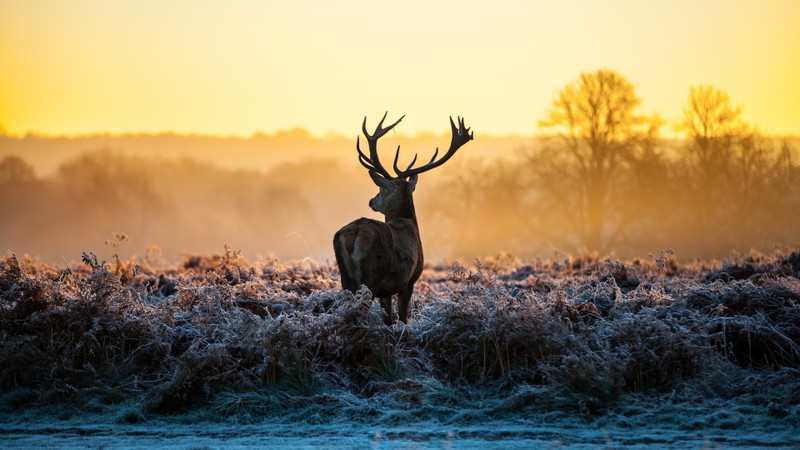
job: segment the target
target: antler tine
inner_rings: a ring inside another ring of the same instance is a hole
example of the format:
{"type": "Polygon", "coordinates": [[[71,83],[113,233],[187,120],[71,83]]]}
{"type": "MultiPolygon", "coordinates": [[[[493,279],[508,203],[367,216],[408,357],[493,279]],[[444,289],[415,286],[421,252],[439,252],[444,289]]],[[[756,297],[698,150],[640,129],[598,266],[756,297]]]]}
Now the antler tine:
{"type": "MultiPolygon", "coordinates": [[[[398,146],[394,160],[393,165],[394,171],[398,174],[402,172],[397,165],[399,157],[400,147],[398,144],[398,146]]],[[[413,159],[409,165],[406,170],[409,170],[415,163],[417,159],[418,155],[416,153],[413,159]]]]}
{"type": "Polygon", "coordinates": [[[388,114],[388,110],[382,118],[376,128],[374,133],[371,136],[368,132],[366,126],[367,117],[365,117],[362,126],[362,131],[365,136],[368,140],[377,140],[391,130],[398,124],[402,121],[405,115],[401,116],[398,120],[393,123],[385,128],[383,128],[383,124],[388,114]]]}
{"type": "MultiPolygon", "coordinates": [[[[401,171],[397,165],[399,157],[400,146],[398,146],[394,161],[393,167],[396,173],[401,174],[399,173],[407,172],[411,169],[416,162],[417,159],[419,155],[415,153],[414,157],[411,162],[408,166],[405,171],[401,171]]],[[[437,146],[435,150],[434,154],[431,159],[426,165],[433,163],[437,156],[439,151],[437,146]]],[[[402,177],[399,174],[398,177],[402,177]]]]}
{"type": "Polygon", "coordinates": [[[357,150],[359,157],[359,161],[363,166],[369,170],[375,170],[375,166],[371,162],[370,158],[365,155],[360,148],[360,137],[357,137],[357,150]]]}
{"type": "Polygon", "coordinates": [[[411,163],[406,170],[402,171],[397,167],[397,156],[396,154],[394,168],[398,178],[405,178],[425,172],[441,165],[451,158],[457,151],[461,147],[474,138],[469,128],[465,126],[464,119],[457,116],[458,123],[458,127],[450,116],[450,120],[452,136],[450,147],[442,158],[437,161],[436,158],[438,154],[438,146],[435,152],[429,163],[416,168],[412,168],[417,159],[416,155],[411,163]]]}
{"type": "MultiPolygon", "coordinates": [[[[388,179],[394,179],[383,166],[380,161],[377,149],[377,141],[403,120],[404,115],[390,125],[384,128],[383,124],[388,114],[388,110],[378,124],[373,134],[368,133],[366,124],[367,116],[362,123],[362,131],[368,143],[369,151],[369,157],[360,150],[360,139],[357,137],[357,149],[359,156],[359,161],[363,166],[369,170],[377,173],[388,179]]],[[[399,153],[399,145],[398,150],[399,153]]]]}
{"type": "MultiPolygon", "coordinates": [[[[368,140],[371,137],[366,127],[367,117],[366,115],[362,123],[362,132],[368,140]]],[[[385,120],[385,118],[388,113],[388,110],[383,117],[385,120]]],[[[380,128],[380,124],[383,122],[383,118],[379,124],[380,128]]]]}

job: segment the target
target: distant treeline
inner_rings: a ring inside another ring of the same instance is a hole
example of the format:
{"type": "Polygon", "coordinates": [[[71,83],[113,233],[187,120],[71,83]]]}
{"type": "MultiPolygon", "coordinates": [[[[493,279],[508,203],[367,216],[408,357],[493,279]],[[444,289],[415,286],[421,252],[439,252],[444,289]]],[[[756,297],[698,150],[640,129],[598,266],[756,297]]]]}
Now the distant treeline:
{"type": "MultiPolygon", "coordinates": [[[[639,258],[670,248],[680,260],[726,257],[733,251],[772,251],[774,247],[800,245],[800,174],[797,139],[768,136],[744,121],[725,93],[708,85],[691,88],[682,119],[670,125],[682,134],[681,139],[664,139],[659,131],[667,124],[657,116],[642,116],[632,84],[614,71],[602,70],[583,74],[559,93],[541,126],[553,132],[547,137],[517,139],[477,138],[446,165],[421,177],[415,200],[428,261],[463,260],[509,252],[524,258],[555,258],[587,252],[639,258]]],[[[183,254],[219,252],[225,244],[252,259],[259,257],[332,259],[331,238],[339,227],[360,216],[378,217],[366,205],[377,190],[356,160],[353,141],[336,138],[324,141],[297,131],[285,135],[236,141],[236,151],[225,153],[226,139],[213,144],[198,137],[152,139],[153,151],[142,150],[140,136],[133,151],[126,148],[77,152],[75,142],[63,139],[0,137],[0,193],[0,249],[40,257],[47,261],[76,260],[89,249],[99,254],[177,259],[183,254]],[[69,149],[68,156],[56,153],[54,145],[69,149]]],[[[419,150],[421,159],[446,138],[428,135],[412,139],[410,155],[419,150]]],[[[387,153],[396,147],[398,136],[389,136],[380,146],[387,153]]]]}
{"type": "MultiPolygon", "coordinates": [[[[474,158],[457,159],[421,180],[417,193],[417,209],[428,261],[472,258],[510,252],[522,257],[558,258],[588,250],[640,258],[670,247],[680,259],[726,257],[731,251],[768,250],[777,245],[793,246],[800,242],[800,182],[800,168],[792,162],[791,151],[780,141],[766,140],[758,145],[772,158],[753,165],[731,161],[727,172],[711,171],[706,179],[694,173],[700,168],[681,159],[663,157],[641,162],[619,174],[604,217],[600,246],[590,248],[589,239],[574,216],[579,215],[581,189],[569,172],[539,173],[555,163],[554,148],[546,145],[517,150],[507,158],[484,163],[474,158]]],[[[251,258],[272,256],[284,259],[316,258],[332,260],[331,237],[338,228],[356,217],[372,216],[366,202],[376,191],[361,167],[346,169],[330,160],[307,161],[303,164],[280,166],[266,173],[227,170],[193,160],[167,161],[134,157],[100,150],[61,165],[54,175],[37,179],[31,166],[15,155],[0,160],[0,241],[5,249],[55,262],[78,259],[83,251],[94,251],[108,258],[116,251],[124,258],[156,251],[155,257],[174,261],[187,254],[220,252],[225,244],[251,258]],[[122,243],[114,234],[127,235],[122,243]]],[[[671,149],[679,156],[690,151],[687,141],[671,149]]]]}
{"type": "MultiPolygon", "coordinates": [[[[55,172],[61,164],[75,159],[90,151],[101,149],[147,158],[176,160],[187,159],[209,162],[224,169],[266,172],[279,165],[312,159],[330,159],[348,163],[355,162],[355,141],[361,125],[355,122],[352,136],[332,136],[318,137],[301,128],[269,134],[257,133],[248,137],[181,134],[166,132],[154,134],[105,134],[74,136],[50,136],[31,133],[21,136],[4,134],[0,128],[0,159],[6,156],[19,156],[34,167],[38,176],[48,176],[55,172]]],[[[404,148],[429,150],[432,154],[435,147],[445,145],[450,136],[443,134],[422,134],[408,136],[403,134],[402,127],[398,127],[398,133],[387,136],[383,139],[387,148],[394,148],[401,144],[404,148]]],[[[521,136],[491,136],[481,135],[479,140],[471,143],[468,153],[493,158],[497,149],[512,149],[528,143],[532,138],[521,136]]],[[[439,125],[448,126],[447,118],[439,125]]]]}
{"type": "Polygon", "coordinates": [[[175,260],[186,254],[219,252],[225,244],[249,257],[270,256],[292,259],[315,257],[323,238],[318,221],[328,209],[332,214],[340,203],[350,203],[360,194],[340,180],[354,178],[346,176],[330,161],[281,166],[267,173],[226,170],[213,165],[192,160],[165,160],[135,157],[105,150],[88,153],[72,161],[62,164],[52,176],[37,179],[31,166],[15,155],[0,160],[0,239],[4,249],[40,257],[48,261],[77,260],[83,251],[92,251],[108,257],[116,251],[125,258],[134,254],[175,260]],[[324,193],[324,198],[317,198],[310,192],[317,189],[324,193]]]}

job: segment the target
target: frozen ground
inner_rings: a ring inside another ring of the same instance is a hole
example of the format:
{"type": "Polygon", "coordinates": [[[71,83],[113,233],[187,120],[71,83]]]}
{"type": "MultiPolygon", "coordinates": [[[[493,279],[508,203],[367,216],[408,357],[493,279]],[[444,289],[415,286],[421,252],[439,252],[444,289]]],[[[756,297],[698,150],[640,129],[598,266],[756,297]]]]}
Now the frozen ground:
{"type": "Polygon", "coordinates": [[[519,425],[491,424],[463,428],[427,423],[407,427],[387,428],[349,425],[295,427],[287,425],[168,425],[158,424],[134,425],[71,423],[64,423],[11,426],[4,430],[0,443],[4,448],[124,449],[155,448],[167,449],[240,448],[342,449],[361,448],[409,449],[438,448],[478,449],[511,448],[644,448],[661,447],[695,449],[700,448],[787,448],[800,446],[795,430],[784,430],[780,432],[746,429],[683,430],[655,427],[642,429],[622,428],[597,428],[592,424],[534,425],[519,425]]]}
{"type": "Polygon", "coordinates": [[[467,423],[451,423],[454,417],[393,425],[334,420],[325,424],[260,421],[245,425],[234,419],[208,421],[191,414],[150,419],[134,424],[120,423],[115,413],[88,414],[65,418],[41,416],[29,411],[15,417],[5,415],[0,426],[0,448],[128,449],[149,448],[172,449],[254,448],[329,449],[370,448],[379,449],[430,449],[567,448],[800,448],[797,408],[789,412],[789,417],[773,413],[763,414],[750,408],[731,406],[721,408],[710,405],[654,405],[645,412],[639,404],[622,414],[610,413],[594,418],[568,417],[562,413],[534,415],[523,419],[467,423]],[[641,411],[636,415],[630,415],[632,411],[641,411]]]}

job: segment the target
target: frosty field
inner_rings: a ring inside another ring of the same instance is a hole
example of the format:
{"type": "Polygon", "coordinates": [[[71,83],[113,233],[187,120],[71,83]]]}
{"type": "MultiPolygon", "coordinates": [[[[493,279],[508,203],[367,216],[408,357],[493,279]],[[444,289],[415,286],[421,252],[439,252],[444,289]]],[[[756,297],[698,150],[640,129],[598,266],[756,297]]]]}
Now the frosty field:
{"type": "Polygon", "coordinates": [[[784,428],[778,421],[748,418],[748,413],[709,413],[699,422],[694,414],[685,415],[684,411],[674,411],[661,416],[654,414],[632,421],[622,417],[606,418],[593,421],[580,418],[525,420],[514,422],[493,422],[471,425],[458,425],[427,422],[389,426],[348,422],[328,425],[288,424],[267,422],[248,425],[227,421],[201,422],[193,425],[157,420],[135,425],[115,423],[107,417],[83,417],[65,422],[12,425],[3,431],[1,442],[5,448],[175,448],[245,448],[340,449],[363,448],[411,449],[432,448],[437,449],[562,448],[647,448],[660,447],[693,449],[700,448],[780,448],[798,446],[797,429],[784,428]],[[727,416],[737,424],[736,429],[714,424],[713,415],[727,416]]]}
{"type": "Polygon", "coordinates": [[[102,262],[87,253],[82,264],[52,266],[8,255],[0,261],[0,444],[4,448],[248,448],[504,448],[571,447],[774,448],[800,446],[800,252],[788,250],[768,255],[733,255],[725,261],[679,264],[667,254],[626,262],[589,256],[554,262],[520,261],[506,254],[470,265],[428,266],[416,288],[409,325],[384,326],[379,305],[365,289],[356,295],[340,291],[336,266],[306,261],[289,265],[274,261],[247,262],[233,252],[207,257],[189,257],[177,268],[146,260],[102,262]]]}

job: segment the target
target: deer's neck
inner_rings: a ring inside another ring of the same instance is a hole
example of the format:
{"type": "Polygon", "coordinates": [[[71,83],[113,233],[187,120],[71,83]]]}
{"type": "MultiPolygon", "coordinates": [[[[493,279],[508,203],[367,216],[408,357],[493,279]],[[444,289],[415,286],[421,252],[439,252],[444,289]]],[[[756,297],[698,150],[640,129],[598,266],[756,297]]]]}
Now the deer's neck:
{"type": "Polygon", "coordinates": [[[410,219],[417,229],[417,219],[414,206],[413,197],[409,196],[408,198],[398,204],[390,211],[385,215],[385,221],[388,223],[392,221],[404,219],[410,219]]]}

